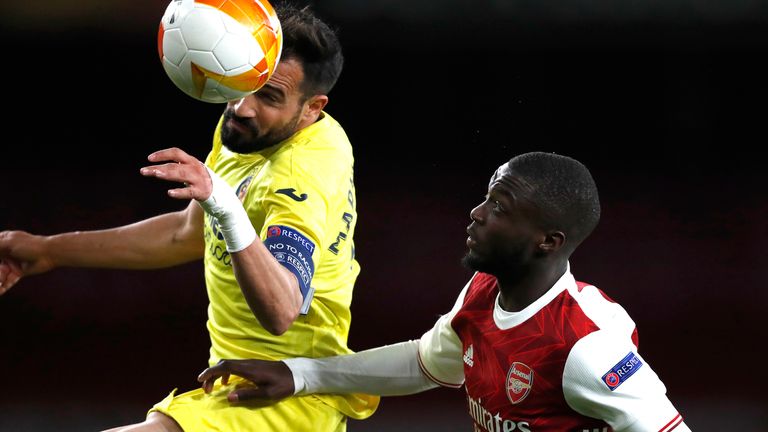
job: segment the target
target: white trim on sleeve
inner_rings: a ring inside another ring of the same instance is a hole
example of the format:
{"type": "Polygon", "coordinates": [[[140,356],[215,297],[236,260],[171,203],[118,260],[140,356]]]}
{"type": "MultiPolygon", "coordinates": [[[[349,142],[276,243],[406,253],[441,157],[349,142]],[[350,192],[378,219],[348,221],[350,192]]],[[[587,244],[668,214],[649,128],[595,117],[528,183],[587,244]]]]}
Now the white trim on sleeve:
{"type": "Polygon", "coordinates": [[[442,386],[456,388],[461,387],[464,382],[464,373],[462,355],[463,348],[462,343],[451,324],[452,320],[463,305],[465,295],[477,274],[476,272],[460,293],[451,311],[440,317],[433,327],[422,336],[420,340],[418,356],[419,364],[423,373],[436,383],[442,386]]]}

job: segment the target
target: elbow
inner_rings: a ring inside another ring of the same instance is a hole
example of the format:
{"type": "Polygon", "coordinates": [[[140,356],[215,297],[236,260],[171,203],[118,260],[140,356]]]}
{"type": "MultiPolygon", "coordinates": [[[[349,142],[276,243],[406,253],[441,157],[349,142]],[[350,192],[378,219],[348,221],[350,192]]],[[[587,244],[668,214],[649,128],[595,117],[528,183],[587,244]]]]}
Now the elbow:
{"type": "Polygon", "coordinates": [[[285,301],[280,303],[280,306],[275,308],[269,318],[267,323],[262,323],[267,331],[276,336],[280,336],[288,331],[300,314],[301,307],[304,299],[298,286],[298,280],[295,275],[290,274],[292,284],[287,288],[285,292],[293,294],[284,298],[285,301]]]}
{"type": "Polygon", "coordinates": [[[287,332],[299,315],[303,301],[303,298],[299,289],[297,280],[293,274],[289,273],[292,279],[293,284],[283,285],[277,290],[269,295],[256,295],[261,290],[253,289],[243,289],[243,293],[252,312],[264,329],[273,335],[280,336],[287,332]]]}
{"type": "Polygon", "coordinates": [[[274,316],[267,319],[260,319],[260,322],[266,331],[267,330],[271,335],[280,336],[286,333],[298,316],[299,314],[299,310],[294,311],[286,311],[286,313],[279,314],[279,316],[274,316]]]}
{"type": "Polygon", "coordinates": [[[271,334],[275,336],[280,336],[284,334],[291,327],[292,322],[287,324],[283,323],[276,323],[262,326],[271,334]]]}
{"type": "Polygon", "coordinates": [[[280,326],[277,325],[273,326],[264,326],[265,329],[271,334],[275,336],[280,336],[284,334],[288,329],[291,326],[280,326]]]}

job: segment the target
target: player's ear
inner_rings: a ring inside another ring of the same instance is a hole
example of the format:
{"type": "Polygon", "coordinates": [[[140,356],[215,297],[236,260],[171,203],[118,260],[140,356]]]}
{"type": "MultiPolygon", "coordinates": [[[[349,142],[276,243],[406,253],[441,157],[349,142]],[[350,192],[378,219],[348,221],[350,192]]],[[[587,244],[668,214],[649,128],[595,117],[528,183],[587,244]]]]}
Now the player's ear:
{"type": "Polygon", "coordinates": [[[560,231],[550,231],[545,234],[543,241],[539,244],[539,248],[541,252],[546,253],[553,253],[558,251],[562,248],[566,241],[566,237],[564,233],[560,231]]]}
{"type": "Polygon", "coordinates": [[[319,117],[322,111],[328,102],[328,95],[314,95],[308,99],[305,103],[305,110],[304,115],[305,119],[315,119],[319,117]]]}

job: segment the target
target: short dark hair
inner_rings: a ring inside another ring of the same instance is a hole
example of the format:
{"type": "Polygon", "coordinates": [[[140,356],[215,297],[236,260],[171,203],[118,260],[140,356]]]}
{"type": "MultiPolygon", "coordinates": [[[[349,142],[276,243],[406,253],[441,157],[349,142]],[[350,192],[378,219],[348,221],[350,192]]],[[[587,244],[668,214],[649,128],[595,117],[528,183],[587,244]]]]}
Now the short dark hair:
{"type": "Polygon", "coordinates": [[[276,5],[275,10],[280,21],[283,34],[283,44],[281,56],[281,60],[288,59],[298,60],[302,64],[304,75],[304,81],[301,88],[303,95],[307,98],[319,94],[328,94],[335,84],[342,70],[344,60],[341,45],[336,32],[310,10],[308,6],[299,8],[289,3],[276,5]]]}
{"type": "Polygon", "coordinates": [[[600,218],[600,205],[597,187],[589,170],[580,162],[567,156],[543,152],[532,152],[516,156],[507,163],[511,171],[525,179],[533,189],[531,198],[544,217],[542,221],[544,228],[562,230],[566,234],[568,249],[571,253],[596,227],[600,218]]]}

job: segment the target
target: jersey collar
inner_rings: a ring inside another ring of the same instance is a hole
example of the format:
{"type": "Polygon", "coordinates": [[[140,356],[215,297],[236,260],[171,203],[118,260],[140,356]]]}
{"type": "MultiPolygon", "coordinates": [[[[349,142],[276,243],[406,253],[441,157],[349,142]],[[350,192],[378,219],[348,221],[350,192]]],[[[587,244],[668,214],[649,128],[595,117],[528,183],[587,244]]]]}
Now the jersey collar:
{"type": "Polygon", "coordinates": [[[576,281],[570,271],[570,263],[567,263],[567,267],[565,272],[551,288],[535,301],[521,311],[513,312],[506,311],[502,309],[499,303],[500,299],[500,293],[495,297],[493,317],[496,325],[499,329],[504,330],[508,329],[523,323],[534,315],[561,293],[571,287],[576,287],[576,281]]]}

